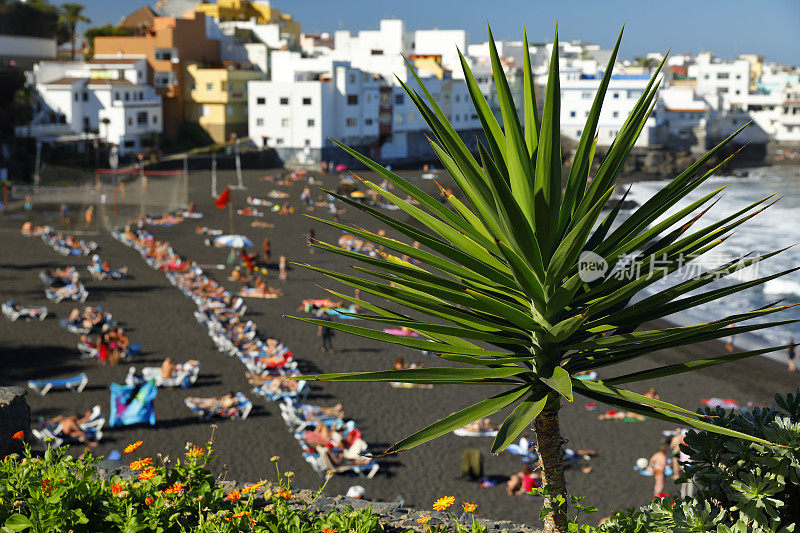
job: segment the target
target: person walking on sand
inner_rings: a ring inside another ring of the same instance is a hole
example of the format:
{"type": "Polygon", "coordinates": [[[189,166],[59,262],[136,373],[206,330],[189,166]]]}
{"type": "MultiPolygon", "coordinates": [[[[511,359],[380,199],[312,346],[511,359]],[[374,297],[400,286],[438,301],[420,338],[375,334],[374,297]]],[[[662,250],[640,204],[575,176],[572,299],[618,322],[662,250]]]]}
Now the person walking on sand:
{"type": "MultiPolygon", "coordinates": [[[[334,334],[333,330],[326,325],[319,325],[318,327],[317,336],[321,337],[322,342],[321,351],[326,351],[331,354],[333,354],[334,350],[332,342],[334,334]]],[[[318,319],[327,322],[332,321],[331,317],[322,309],[319,309],[316,315],[318,319]]]]}
{"type": "MultiPolygon", "coordinates": [[[[689,456],[680,448],[683,443],[684,445],[685,437],[689,430],[678,428],[674,437],[671,439],[670,446],[673,456],[672,462],[673,466],[673,480],[677,480],[681,475],[683,468],[682,464],[687,464],[690,460],[689,456]]],[[[690,477],[685,483],[681,484],[680,490],[681,498],[693,498],[696,490],[693,480],[690,477]]]]}
{"type": "Polygon", "coordinates": [[[67,226],[69,223],[69,219],[68,208],[66,204],[62,203],[60,206],[60,214],[61,222],[63,226],[67,226]]]}
{"type": "Polygon", "coordinates": [[[281,255],[279,259],[279,280],[287,280],[287,260],[285,256],[281,255]]]}
{"type": "Polygon", "coordinates": [[[788,372],[796,372],[795,359],[797,356],[797,347],[795,346],[795,342],[794,338],[790,338],[791,347],[790,345],[787,349],[788,365],[788,372]]]}
{"type": "Polygon", "coordinates": [[[314,248],[315,247],[311,246],[315,241],[315,230],[312,228],[310,228],[308,233],[306,242],[308,246],[309,251],[310,255],[314,253],[314,248]]]}
{"type": "Polygon", "coordinates": [[[659,498],[664,493],[665,481],[665,474],[664,472],[667,465],[666,445],[662,445],[656,453],[649,459],[649,467],[652,471],[654,476],[654,487],[653,498],[659,498]]]}
{"type": "Polygon", "coordinates": [[[91,204],[86,210],[84,214],[85,225],[87,229],[91,227],[93,218],[94,207],[91,204]]]}
{"type": "Polygon", "coordinates": [[[270,264],[271,251],[271,247],[269,238],[268,237],[264,239],[262,246],[264,259],[266,264],[270,264]]]}

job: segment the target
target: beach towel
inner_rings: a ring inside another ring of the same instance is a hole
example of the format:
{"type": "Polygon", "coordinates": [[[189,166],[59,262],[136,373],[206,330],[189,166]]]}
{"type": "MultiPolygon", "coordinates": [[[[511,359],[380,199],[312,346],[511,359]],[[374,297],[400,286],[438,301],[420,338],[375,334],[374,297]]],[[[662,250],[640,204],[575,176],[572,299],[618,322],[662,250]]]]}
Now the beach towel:
{"type": "Polygon", "coordinates": [[[155,382],[151,380],[139,386],[130,386],[113,383],[110,386],[111,393],[109,426],[114,427],[125,425],[131,425],[146,422],[154,426],[156,422],[154,407],[154,400],[158,392],[155,382]]]}
{"type": "Polygon", "coordinates": [[[730,399],[724,399],[713,397],[709,399],[701,399],[701,401],[711,409],[715,409],[716,407],[720,407],[724,409],[731,409],[735,410],[740,408],[739,403],[734,400],[730,399]]]}

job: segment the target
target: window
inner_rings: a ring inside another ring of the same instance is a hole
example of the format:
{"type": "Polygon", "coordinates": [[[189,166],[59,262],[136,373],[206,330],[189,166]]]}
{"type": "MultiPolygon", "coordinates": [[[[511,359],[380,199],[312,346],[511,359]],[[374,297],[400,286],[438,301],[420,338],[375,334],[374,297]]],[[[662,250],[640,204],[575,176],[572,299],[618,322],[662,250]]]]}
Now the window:
{"type": "Polygon", "coordinates": [[[404,95],[402,94],[396,94],[395,97],[395,105],[403,105],[404,101],[404,95]]]}
{"type": "Polygon", "coordinates": [[[256,121],[256,125],[259,126],[263,126],[264,124],[264,119],[262,118],[257,118],[256,121]]]}
{"type": "Polygon", "coordinates": [[[307,122],[307,127],[314,127],[315,125],[315,120],[313,119],[308,119],[307,122]]]}
{"type": "Polygon", "coordinates": [[[114,95],[114,99],[115,101],[119,101],[120,99],[120,94],[119,92],[115,92],[114,95]]]}
{"type": "Polygon", "coordinates": [[[355,127],[357,124],[357,119],[355,118],[347,118],[346,121],[346,126],[351,127],[355,127]]]}
{"type": "MultiPolygon", "coordinates": [[[[90,128],[90,121],[89,117],[83,117],[83,121],[84,131],[88,132],[88,131],[90,128]]],[[[129,117],[129,124],[131,120],[129,117]]]]}
{"type": "Polygon", "coordinates": [[[154,76],[154,86],[159,87],[166,87],[172,85],[174,82],[174,74],[171,72],[157,72],[154,76]]]}
{"type": "Polygon", "coordinates": [[[356,78],[355,74],[352,74],[352,72],[349,76],[349,83],[353,84],[356,82],[356,78]]]}
{"type": "Polygon", "coordinates": [[[582,92],[581,96],[583,100],[584,99],[591,99],[592,97],[592,93],[590,92],[582,92]]]}
{"type": "Polygon", "coordinates": [[[371,55],[383,55],[383,50],[373,49],[371,51],[371,55]]]}
{"type": "Polygon", "coordinates": [[[619,113],[618,111],[614,111],[612,114],[613,119],[614,118],[618,118],[619,117],[619,113]]]}
{"type": "Polygon", "coordinates": [[[729,73],[725,72],[719,72],[716,74],[716,78],[721,80],[728,79],[729,79],[729,73]]]}
{"type": "Polygon", "coordinates": [[[132,148],[135,147],[135,141],[131,140],[129,140],[124,142],[124,146],[128,148],[132,148]]]}
{"type": "Polygon", "coordinates": [[[614,92],[613,94],[613,98],[616,99],[618,99],[620,95],[620,93],[618,92],[614,92]]]}
{"type": "Polygon", "coordinates": [[[311,144],[311,140],[309,139],[305,139],[304,141],[304,145],[306,146],[310,146],[311,144]]]}
{"type": "Polygon", "coordinates": [[[162,60],[171,61],[173,58],[173,53],[171,49],[155,49],[155,58],[158,60],[162,60]]]}
{"type": "Polygon", "coordinates": [[[141,112],[137,112],[136,119],[137,125],[147,125],[148,121],[148,113],[145,111],[141,112]]]}
{"type": "Polygon", "coordinates": [[[358,103],[358,95],[347,95],[347,104],[350,105],[357,105],[358,103]]]}
{"type": "Polygon", "coordinates": [[[710,75],[709,74],[705,74],[704,77],[704,79],[709,79],[710,77],[710,75]]]}
{"type": "Polygon", "coordinates": [[[627,98],[630,99],[634,99],[638,98],[642,95],[643,91],[641,90],[628,90],[627,93],[627,98]]]}
{"type": "Polygon", "coordinates": [[[302,100],[302,104],[306,106],[311,105],[312,101],[313,100],[309,97],[304,97],[302,100]]]}
{"type": "Polygon", "coordinates": [[[133,125],[133,119],[132,117],[128,117],[127,122],[128,125],[131,126],[133,125]]]}
{"type": "Polygon", "coordinates": [[[719,87],[717,92],[719,93],[717,94],[727,94],[728,92],[728,88],[726,87],[719,87]]]}
{"type": "Polygon", "coordinates": [[[402,124],[404,122],[404,118],[402,114],[400,113],[395,113],[394,118],[394,122],[398,124],[402,124]]]}
{"type": "Polygon", "coordinates": [[[582,134],[582,130],[578,129],[577,131],[576,129],[576,137],[580,137],[582,134]]]}
{"type": "Polygon", "coordinates": [[[455,97],[455,102],[458,103],[460,102],[460,95],[457,94],[455,97]]]}
{"type": "Polygon", "coordinates": [[[281,126],[284,127],[289,127],[290,123],[289,118],[284,118],[282,119],[281,120],[281,126]]]}
{"type": "Polygon", "coordinates": [[[83,100],[84,102],[88,101],[88,92],[83,92],[83,100]]]}
{"type": "Polygon", "coordinates": [[[735,78],[738,80],[742,78],[741,74],[736,74],[735,78]]]}
{"type": "Polygon", "coordinates": [[[153,120],[153,124],[157,124],[158,123],[158,119],[157,115],[153,115],[153,120]]]}
{"type": "Polygon", "coordinates": [[[206,91],[209,92],[213,92],[213,83],[207,83],[206,86],[206,91]]]}
{"type": "Polygon", "coordinates": [[[74,100],[76,103],[79,99],[79,94],[76,92],[74,95],[74,100]]]}
{"type": "Polygon", "coordinates": [[[257,105],[265,105],[266,103],[266,98],[264,97],[257,97],[256,101],[257,105]]]}
{"type": "Polygon", "coordinates": [[[576,113],[575,111],[571,111],[569,116],[574,118],[575,116],[576,118],[576,113]]]}
{"type": "Polygon", "coordinates": [[[460,115],[456,114],[455,117],[455,121],[458,122],[460,121],[460,115]]]}
{"type": "Polygon", "coordinates": [[[284,143],[284,139],[282,138],[277,138],[276,140],[276,144],[278,145],[282,145],[284,143]]]}
{"type": "Polygon", "coordinates": [[[738,89],[736,91],[735,89],[735,94],[738,95],[739,95],[741,91],[738,89]]]}
{"type": "Polygon", "coordinates": [[[368,118],[364,120],[364,124],[368,126],[372,125],[373,124],[373,120],[372,118],[368,118]]]}
{"type": "Polygon", "coordinates": [[[287,97],[281,97],[279,101],[280,105],[289,105],[289,98],[287,97]]]}

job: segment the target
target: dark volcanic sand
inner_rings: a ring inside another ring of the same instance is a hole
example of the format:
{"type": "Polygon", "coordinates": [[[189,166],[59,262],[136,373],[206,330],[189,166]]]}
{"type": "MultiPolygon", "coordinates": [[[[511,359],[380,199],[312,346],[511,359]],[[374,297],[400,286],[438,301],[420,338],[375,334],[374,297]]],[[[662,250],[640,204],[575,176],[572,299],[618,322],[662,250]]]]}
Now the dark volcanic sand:
{"type": "MultiPolygon", "coordinates": [[[[28,393],[34,425],[41,416],[82,412],[97,403],[108,409],[110,381],[122,382],[129,366],[105,367],[79,359],[75,337],[57,324],[75,306],[70,303],[53,304],[45,299],[37,274],[40,269],[70,264],[78,266],[90,295],[87,304],[100,304],[124,325],[132,341],[141,343],[145,352],[133,364],[155,366],[167,355],[179,362],[194,357],[202,362],[200,379],[192,389],[160,389],[156,403],[157,427],[144,426],[107,430],[97,453],[104,454],[141,438],[141,453],[177,456],[188,442],[201,443],[209,438],[211,424],[197,421],[182,402],[183,397],[220,395],[229,390],[244,391],[254,398],[255,408],[246,421],[216,420],[215,445],[220,456],[214,468],[229,479],[248,481],[275,476],[269,457],[279,454],[281,469],[294,471],[297,486],[315,488],[321,480],[302,459],[299,447],[280,417],[278,407],[250,394],[241,362],[218,352],[203,327],[193,319],[194,304],[168,283],[163,274],[148,267],[135,251],[113,240],[106,231],[94,236],[100,247],[98,253],[115,267],[127,264],[133,279],[117,282],[94,282],[85,271],[88,258],[62,258],[39,239],[25,239],[17,232],[22,220],[0,219],[0,300],[12,297],[31,305],[46,304],[53,316],[42,323],[0,321],[0,384],[26,386],[26,380],[88,373],[90,383],[82,394],[54,390],[44,398],[28,393]]],[[[294,268],[285,282],[277,281],[277,259],[283,253],[291,260],[344,271],[350,262],[334,254],[308,253],[304,236],[312,226],[318,238],[335,243],[340,233],[302,216],[299,206],[296,214],[282,217],[269,212],[262,220],[276,224],[274,229],[250,228],[251,217],[235,216],[235,231],[249,236],[259,246],[266,235],[271,239],[274,266],[268,282],[286,293],[278,300],[247,299],[247,317],[258,323],[261,334],[278,337],[293,351],[304,372],[387,370],[398,355],[433,366],[436,362],[412,350],[337,333],[335,340],[337,351],[333,356],[321,353],[315,327],[282,316],[296,313],[302,298],[327,296],[317,284],[350,291],[318,274],[294,268]]],[[[449,494],[478,504],[481,516],[537,523],[539,500],[506,496],[503,484],[486,489],[458,479],[462,451],[473,446],[482,450],[488,475],[505,476],[521,470],[518,458],[507,453],[494,457],[489,454],[490,438],[460,438],[451,434],[402,454],[382,459],[380,472],[371,480],[339,475],[329,482],[328,493],[343,493],[350,485],[363,484],[369,497],[387,499],[402,495],[407,503],[427,509],[437,497],[449,494]]],[[[636,475],[631,468],[638,457],[649,457],[661,443],[661,431],[671,426],[654,420],[637,423],[597,420],[597,412],[586,411],[583,398],[562,409],[561,425],[569,447],[596,449],[592,473],[566,472],[570,491],[601,509],[592,522],[615,508],[646,504],[652,493],[652,479],[636,475]]],[[[491,388],[437,387],[431,390],[394,389],[385,384],[315,384],[308,401],[324,405],[342,402],[347,415],[354,417],[373,451],[379,451],[430,422],[491,393],[491,388]]],[[[762,357],[663,380],[656,384],[662,398],[690,408],[700,407],[700,399],[715,396],[771,404],[774,392],[794,391],[797,381],[783,366],[762,357]]],[[[215,209],[209,194],[210,173],[195,172],[190,177],[190,197],[206,217],[169,228],[150,228],[158,237],[169,239],[177,252],[202,264],[226,263],[227,251],[206,247],[194,230],[197,224],[228,230],[228,212],[215,209]]],[[[708,343],[681,350],[672,350],[626,366],[627,371],[721,353],[719,344],[708,343]]],[[[235,206],[244,207],[246,194],[264,198],[274,185],[257,179],[276,172],[249,171],[245,179],[249,191],[233,191],[235,206]]],[[[344,222],[356,222],[377,231],[376,223],[350,211],[343,216],[344,222]]],[[[206,271],[233,290],[241,285],[226,281],[230,269],[206,271]]],[[[291,194],[289,201],[298,207],[302,183],[282,188],[291,194]]],[[[232,172],[221,172],[220,183],[234,180],[232,172]]],[[[653,383],[643,382],[633,388],[644,393],[653,383]]],[[[432,190],[433,182],[418,182],[432,190]]],[[[406,219],[402,211],[388,213],[406,219]]]]}

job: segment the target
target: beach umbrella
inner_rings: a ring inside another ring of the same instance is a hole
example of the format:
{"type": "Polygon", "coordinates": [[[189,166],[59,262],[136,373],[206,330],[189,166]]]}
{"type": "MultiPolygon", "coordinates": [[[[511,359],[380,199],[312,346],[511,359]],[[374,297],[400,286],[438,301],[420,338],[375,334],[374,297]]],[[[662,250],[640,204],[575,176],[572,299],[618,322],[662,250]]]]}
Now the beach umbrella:
{"type": "Polygon", "coordinates": [[[218,237],[214,241],[215,245],[228,247],[236,249],[239,249],[247,247],[252,247],[255,245],[248,238],[242,235],[223,235],[218,237]]]}

